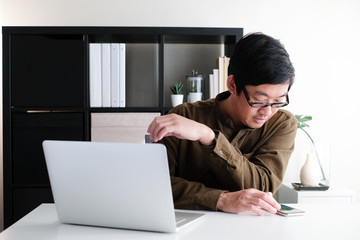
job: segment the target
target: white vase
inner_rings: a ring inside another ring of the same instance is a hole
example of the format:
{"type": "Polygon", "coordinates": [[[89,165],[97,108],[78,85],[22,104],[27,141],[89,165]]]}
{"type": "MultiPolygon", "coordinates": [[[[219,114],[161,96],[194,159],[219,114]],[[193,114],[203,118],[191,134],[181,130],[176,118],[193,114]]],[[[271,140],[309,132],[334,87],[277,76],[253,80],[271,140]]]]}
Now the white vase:
{"type": "Polygon", "coordinates": [[[184,95],[182,94],[173,94],[172,93],[171,98],[172,107],[176,107],[178,105],[183,103],[183,99],[184,95]]]}
{"type": "Polygon", "coordinates": [[[306,187],[313,186],[318,186],[320,182],[321,178],[319,171],[319,168],[316,161],[314,154],[307,153],[307,158],[304,164],[301,169],[300,174],[300,180],[302,185],[306,187]]]}

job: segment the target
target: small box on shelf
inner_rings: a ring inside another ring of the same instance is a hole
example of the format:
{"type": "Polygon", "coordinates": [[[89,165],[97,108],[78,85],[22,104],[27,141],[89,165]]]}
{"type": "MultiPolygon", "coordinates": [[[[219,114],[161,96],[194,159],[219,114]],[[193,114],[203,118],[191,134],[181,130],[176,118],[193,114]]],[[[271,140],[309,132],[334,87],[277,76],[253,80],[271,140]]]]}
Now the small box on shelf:
{"type": "Polygon", "coordinates": [[[275,195],[275,197],[279,203],[355,203],[355,192],[351,190],[331,185],[328,190],[324,191],[306,190],[299,191],[294,188],[291,183],[283,183],[278,191],[275,195]]]}

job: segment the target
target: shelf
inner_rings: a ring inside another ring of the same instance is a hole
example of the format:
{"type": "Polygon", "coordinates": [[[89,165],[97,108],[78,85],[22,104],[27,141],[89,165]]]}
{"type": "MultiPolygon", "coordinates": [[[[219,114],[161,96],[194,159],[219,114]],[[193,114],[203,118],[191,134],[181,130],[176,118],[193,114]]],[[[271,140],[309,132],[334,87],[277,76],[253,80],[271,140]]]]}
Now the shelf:
{"type": "Polygon", "coordinates": [[[95,112],[155,112],[168,111],[173,107],[128,107],[122,108],[106,107],[98,107],[74,108],[70,108],[64,107],[54,108],[45,107],[41,108],[13,108],[12,111],[14,113],[26,113],[31,114],[52,113],[74,113],[95,112]]]}
{"type": "MultiPolygon", "coordinates": [[[[3,27],[3,154],[4,196],[4,223],[6,228],[30,211],[40,203],[53,201],[45,162],[41,144],[44,139],[89,141],[91,137],[91,114],[96,113],[142,113],[149,112],[165,114],[171,109],[169,85],[175,81],[185,82],[186,76],[195,68],[206,77],[216,66],[216,58],[222,55],[230,56],[235,44],[243,35],[243,28],[204,28],[160,27],[81,27],[49,26],[29,27],[20,26],[16,27],[3,27]],[[90,43],[126,43],[126,108],[90,108],[89,57],[89,47],[90,43]]],[[[205,98],[208,97],[208,83],[205,83],[205,98]]]]}

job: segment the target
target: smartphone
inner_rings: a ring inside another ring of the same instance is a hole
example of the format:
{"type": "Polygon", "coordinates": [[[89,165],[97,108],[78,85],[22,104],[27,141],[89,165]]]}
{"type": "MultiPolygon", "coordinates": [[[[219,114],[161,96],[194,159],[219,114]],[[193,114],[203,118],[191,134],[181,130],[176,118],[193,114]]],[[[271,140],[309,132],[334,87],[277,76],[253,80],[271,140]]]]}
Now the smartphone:
{"type": "Polygon", "coordinates": [[[150,137],[150,134],[145,134],[145,143],[153,143],[153,142],[150,137]]]}
{"type": "Polygon", "coordinates": [[[305,211],[301,210],[285,205],[281,204],[281,208],[277,213],[278,215],[285,216],[300,216],[305,214],[305,211]]]}

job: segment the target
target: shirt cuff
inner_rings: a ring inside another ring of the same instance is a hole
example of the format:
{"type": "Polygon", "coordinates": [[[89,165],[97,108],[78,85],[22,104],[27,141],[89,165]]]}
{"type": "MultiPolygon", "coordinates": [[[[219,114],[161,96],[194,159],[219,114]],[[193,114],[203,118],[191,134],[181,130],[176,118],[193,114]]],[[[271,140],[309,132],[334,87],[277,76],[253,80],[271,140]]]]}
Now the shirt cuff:
{"type": "Polygon", "coordinates": [[[229,166],[235,167],[235,163],[231,162],[232,156],[234,149],[234,147],[230,144],[225,136],[220,132],[219,132],[216,144],[213,150],[214,153],[219,157],[226,161],[229,166]]]}
{"type": "Polygon", "coordinates": [[[207,190],[202,192],[198,194],[194,200],[195,200],[195,204],[199,206],[197,207],[200,209],[206,209],[214,211],[217,211],[217,203],[220,196],[223,192],[227,192],[226,191],[217,189],[207,189],[207,190]]]}

